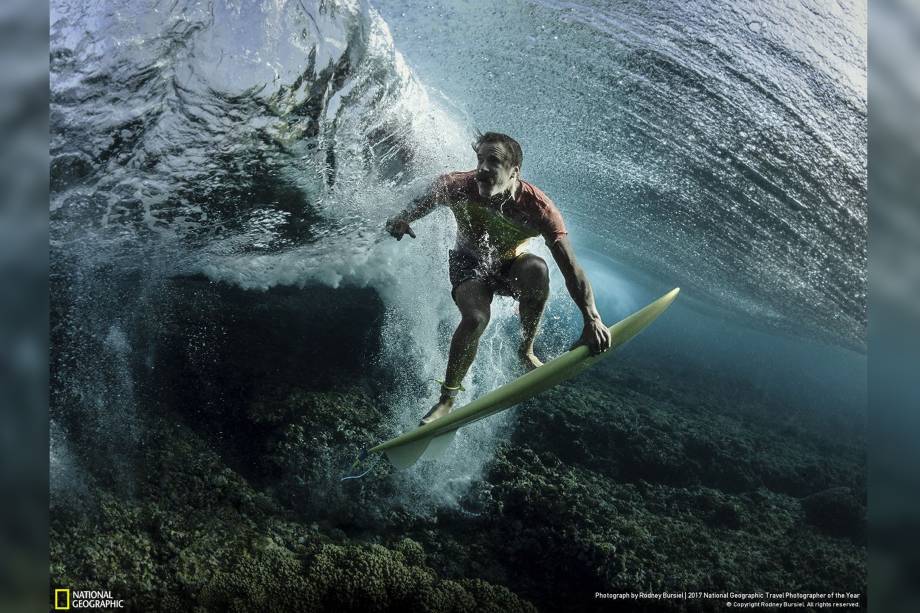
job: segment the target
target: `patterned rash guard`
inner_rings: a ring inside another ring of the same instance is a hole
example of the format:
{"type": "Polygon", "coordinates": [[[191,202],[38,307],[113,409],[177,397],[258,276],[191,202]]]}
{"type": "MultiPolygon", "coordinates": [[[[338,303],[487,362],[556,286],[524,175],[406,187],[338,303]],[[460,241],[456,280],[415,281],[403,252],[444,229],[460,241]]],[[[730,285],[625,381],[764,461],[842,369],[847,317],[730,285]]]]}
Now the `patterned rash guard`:
{"type": "Polygon", "coordinates": [[[509,199],[500,205],[493,204],[479,195],[474,170],[444,174],[435,181],[435,202],[449,207],[454,214],[458,227],[456,249],[469,254],[484,262],[496,262],[509,260],[525,251],[526,242],[533,237],[542,235],[548,247],[567,234],[561,213],[551,199],[543,191],[521,179],[519,192],[513,201],[509,199]]]}

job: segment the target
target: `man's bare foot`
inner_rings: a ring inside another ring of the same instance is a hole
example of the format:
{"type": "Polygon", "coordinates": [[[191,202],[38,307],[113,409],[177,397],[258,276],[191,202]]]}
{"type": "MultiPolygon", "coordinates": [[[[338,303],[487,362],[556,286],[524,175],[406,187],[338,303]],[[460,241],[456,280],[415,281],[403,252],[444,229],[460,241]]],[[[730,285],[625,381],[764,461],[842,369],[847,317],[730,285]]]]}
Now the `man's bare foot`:
{"type": "Polygon", "coordinates": [[[543,365],[543,363],[540,359],[536,357],[532,349],[528,350],[522,349],[517,353],[522,364],[527,371],[535,369],[543,365]]]}
{"type": "Polygon", "coordinates": [[[425,425],[439,418],[449,414],[453,404],[453,398],[446,398],[442,397],[422,419],[419,424],[419,426],[425,425]]]}

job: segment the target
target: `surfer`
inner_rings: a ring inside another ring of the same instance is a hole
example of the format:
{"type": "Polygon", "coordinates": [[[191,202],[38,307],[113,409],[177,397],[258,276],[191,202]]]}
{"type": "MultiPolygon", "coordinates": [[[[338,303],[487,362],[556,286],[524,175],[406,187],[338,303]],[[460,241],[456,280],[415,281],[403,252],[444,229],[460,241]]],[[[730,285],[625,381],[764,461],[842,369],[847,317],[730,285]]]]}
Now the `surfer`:
{"type": "Polygon", "coordinates": [[[608,350],[611,345],[610,334],[597,311],[591,286],[573,251],[561,214],[550,198],[538,188],[520,177],[523,154],[518,141],[504,134],[489,132],[480,135],[473,146],[478,159],[475,170],[448,173],[439,177],[427,191],[407,208],[387,221],[386,230],[399,241],[405,235],[417,237],[409,224],[429,214],[438,204],[449,207],[457,221],[457,238],[448,263],[453,299],[461,314],[461,320],[452,338],[448,362],[439,400],[421,420],[422,425],[448,414],[477,352],[479,340],[490,319],[490,306],[495,293],[518,299],[523,336],[517,353],[525,368],[532,369],[543,365],[534,353],[533,345],[549,291],[548,264],[540,257],[525,250],[529,238],[542,236],[563,276],[569,293],[583,316],[583,332],[573,347],[585,343],[593,354],[608,350]]]}

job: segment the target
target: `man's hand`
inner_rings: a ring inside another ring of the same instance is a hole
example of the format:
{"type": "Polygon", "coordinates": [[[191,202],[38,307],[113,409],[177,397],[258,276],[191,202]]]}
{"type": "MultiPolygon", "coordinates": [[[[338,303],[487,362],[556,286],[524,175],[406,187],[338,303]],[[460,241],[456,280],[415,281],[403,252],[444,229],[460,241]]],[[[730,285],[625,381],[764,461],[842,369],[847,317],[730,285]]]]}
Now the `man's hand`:
{"type": "Polygon", "coordinates": [[[578,341],[570,348],[570,350],[582,345],[587,345],[591,354],[595,354],[609,350],[611,346],[612,339],[608,329],[599,318],[590,320],[585,323],[582,334],[578,341]]]}
{"type": "Polygon", "coordinates": [[[397,241],[401,240],[406,233],[414,239],[417,237],[406,220],[394,218],[387,221],[386,225],[386,229],[397,241]]]}

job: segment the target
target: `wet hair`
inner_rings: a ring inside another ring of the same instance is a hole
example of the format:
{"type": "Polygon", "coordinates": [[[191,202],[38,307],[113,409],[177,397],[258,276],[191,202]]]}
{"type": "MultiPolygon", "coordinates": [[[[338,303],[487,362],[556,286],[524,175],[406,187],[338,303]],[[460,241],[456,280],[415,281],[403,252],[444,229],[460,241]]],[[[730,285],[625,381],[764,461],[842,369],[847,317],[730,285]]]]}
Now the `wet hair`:
{"type": "Polygon", "coordinates": [[[523,153],[520,144],[513,138],[503,133],[491,132],[482,133],[477,131],[476,139],[472,144],[474,151],[478,151],[479,146],[485,143],[500,143],[504,145],[511,155],[510,163],[514,166],[521,167],[523,160],[523,153]]]}

